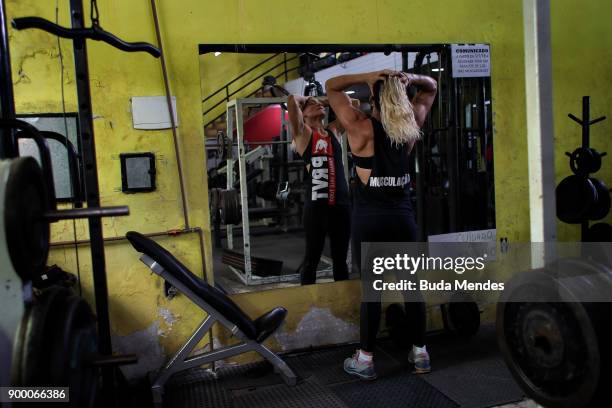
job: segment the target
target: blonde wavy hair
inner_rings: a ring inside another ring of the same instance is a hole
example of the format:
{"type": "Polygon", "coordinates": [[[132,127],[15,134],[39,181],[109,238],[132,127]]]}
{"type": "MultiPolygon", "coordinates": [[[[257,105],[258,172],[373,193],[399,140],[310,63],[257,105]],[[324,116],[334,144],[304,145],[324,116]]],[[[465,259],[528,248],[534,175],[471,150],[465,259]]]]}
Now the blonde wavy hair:
{"type": "Polygon", "coordinates": [[[378,81],[374,86],[374,99],[376,107],[380,113],[381,122],[385,131],[392,142],[392,144],[401,145],[405,143],[411,143],[421,138],[422,133],[416,121],[413,108],[407,94],[405,85],[396,77],[390,77],[383,81],[378,81]]]}

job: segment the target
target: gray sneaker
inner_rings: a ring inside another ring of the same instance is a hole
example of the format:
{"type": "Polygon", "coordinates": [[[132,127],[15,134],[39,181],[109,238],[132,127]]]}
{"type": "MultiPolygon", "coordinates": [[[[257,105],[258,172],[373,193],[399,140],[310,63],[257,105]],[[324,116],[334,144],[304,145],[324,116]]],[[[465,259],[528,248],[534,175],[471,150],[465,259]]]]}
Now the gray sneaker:
{"type": "Polygon", "coordinates": [[[373,380],[377,378],[373,363],[365,363],[359,362],[358,358],[358,354],[357,352],[350,358],[345,359],[344,364],[344,369],[348,374],[357,376],[362,379],[369,380],[373,380]]]}
{"type": "Polygon", "coordinates": [[[415,358],[414,347],[410,352],[408,358],[409,363],[413,364],[414,368],[413,373],[418,374],[423,374],[431,372],[430,358],[428,352],[424,351],[417,353],[415,358]]]}

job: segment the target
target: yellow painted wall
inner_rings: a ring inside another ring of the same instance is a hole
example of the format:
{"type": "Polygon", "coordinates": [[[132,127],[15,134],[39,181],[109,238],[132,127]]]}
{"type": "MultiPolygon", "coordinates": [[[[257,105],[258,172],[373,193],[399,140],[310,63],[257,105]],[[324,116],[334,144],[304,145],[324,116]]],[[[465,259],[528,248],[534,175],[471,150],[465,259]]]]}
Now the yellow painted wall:
{"type": "MultiPolygon", "coordinates": [[[[494,111],[497,230],[499,236],[507,236],[511,242],[529,240],[528,199],[522,13],[520,0],[472,0],[439,2],[394,0],[343,0],[333,1],[313,0],[307,4],[272,0],[264,2],[237,0],[215,2],[187,1],[158,3],[173,95],[177,95],[181,145],[184,160],[191,225],[205,229],[207,274],[211,276],[209,219],[202,130],[198,43],[491,43],[493,107],[494,111]]],[[[106,236],[119,236],[131,229],[149,232],[183,227],[175,161],[170,131],[148,132],[131,130],[129,96],[164,94],[159,62],[145,54],[125,54],[102,44],[90,43],[89,50],[98,162],[103,205],[129,204],[131,216],[104,221],[106,236]],[[115,191],[120,186],[117,156],[120,152],[153,150],[158,156],[158,192],[128,196],[115,191]]],[[[557,173],[560,178],[569,172],[564,152],[578,145],[579,129],[565,117],[568,112],[580,113],[580,96],[592,95],[593,116],[611,115],[611,50],[612,27],[608,22],[612,4],[606,0],[591,1],[555,0],[552,5],[555,134],[557,145],[557,173]]],[[[107,251],[112,328],[116,336],[128,336],[152,327],[163,328],[159,340],[166,353],[174,351],[203,315],[181,299],[169,303],[160,297],[160,284],[137,262],[137,254],[125,243],[111,244],[107,251]],[[170,309],[176,330],[170,336],[160,307],[170,309]]],[[[10,32],[17,108],[20,113],[59,111],[59,76],[56,40],[42,32],[10,32]]],[[[340,283],[239,295],[235,299],[253,317],[272,306],[283,305],[290,311],[285,331],[296,329],[311,306],[330,309],[334,316],[353,324],[357,323],[358,282],[340,283]]],[[[121,1],[109,0],[100,2],[101,25],[125,39],[155,42],[148,0],[121,1]]],[[[192,235],[162,240],[201,276],[198,242],[192,235]]],[[[7,0],[8,16],[38,15],[54,20],[53,2],[7,0]]],[[[611,118],[593,128],[593,145],[610,151],[611,118]]],[[[66,57],[68,110],[75,110],[74,84],[68,42],[62,41],[66,57]]],[[[53,251],[51,259],[74,272],[74,256],[69,248],[53,251]]],[[[71,224],[61,223],[53,231],[54,240],[71,239],[71,224]]],[[[604,158],[604,168],[599,177],[612,184],[612,160],[604,158]]],[[[577,227],[560,225],[561,239],[577,238],[577,227]]],[[[81,251],[81,273],[85,278],[89,272],[87,251],[81,251]]],[[[60,0],[60,21],[67,23],[68,1],[60,0]]],[[[79,222],[79,235],[83,237],[84,227],[79,222]]],[[[86,294],[92,294],[84,277],[86,294]]]]}

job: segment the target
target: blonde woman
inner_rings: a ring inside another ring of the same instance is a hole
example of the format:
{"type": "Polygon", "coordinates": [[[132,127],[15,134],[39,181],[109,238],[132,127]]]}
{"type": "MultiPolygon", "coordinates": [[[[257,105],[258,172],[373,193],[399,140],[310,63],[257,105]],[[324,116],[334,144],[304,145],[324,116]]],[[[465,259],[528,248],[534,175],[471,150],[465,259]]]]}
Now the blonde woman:
{"type": "MultiPolygon", "coordinates": [[[[347,134],[358,178],[358,182],[354,192],[352,220],[352,243],[356,261],[361,261],[361,242],[408,242],[416,240],[416,226],[409,198],[409,155],[415,143],[421,136],[421,128],[436,96],[437,86],[434,78],[388,70],[341,76],[329,79],[326,84],[329,103],[347,134]],[[368,116],[352,106],[344,90],[361,82],[370,85],[372,114],[368,116]],[[411,102],[408,98],[405,88],[411,84],[417,86],[419,90],[411,102]]],[[[362,302],[360,322],[360,348],[354,356],[345,360],[344,368],[347,373],[366,379],[376,379],[373,361],[373,353],[380,321],[381,305],[380,298],[374,302],[362,302]]],[[[431,371],[430,363],[424,340],[426,327],[425,304],[421,295],[418,291],[416,302],[410,303],[411,316],[413,327],[413,346],[410,357],[417,374],[431,371]]],[[[372,272],[362,269],[362,277],[368,281],[372,272]]]]}
{"type": "Polygon", "coordinates": [[[293,138],[292,143],[294,150],[303,158],[308,173],[306,180],[306,194],[303,215],[306,246],[304,260],[300,271],[301,285],[315,284],[317,267],[324,248],[325,237],[329,235],[334,281],[348,280],[347,256],[350,237],[350,204],[348,186],[344,174],[342,159],[342,149],[337,137],[335,126],[324,126],[326,100],[291,94],[288,98],[288,110],[293,138]]]}

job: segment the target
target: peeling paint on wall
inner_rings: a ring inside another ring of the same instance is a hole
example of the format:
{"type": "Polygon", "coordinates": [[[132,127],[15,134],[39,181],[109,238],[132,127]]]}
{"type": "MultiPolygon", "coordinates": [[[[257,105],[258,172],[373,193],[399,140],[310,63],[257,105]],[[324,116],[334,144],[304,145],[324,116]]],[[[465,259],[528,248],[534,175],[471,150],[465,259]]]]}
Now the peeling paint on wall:
{"type": "Polygon", "coordinates": [[[159,327],[159,322],[155,321],[152,325],[145,329],[137,331],[125,336],[113,336],[112,339],[114,350],[121,354],[136,354],[138,357],[138,364],[122,366],[121,369],[127,380],[135,379],[145,377],[148,372],[158,369],[164,364],[166,357],[163,348],[160,344],[158,335],[159,327]]]}
{"type": "Polygon", "coordinates": [[[300,348],[330,344],[338,344],[356,341],[359,337],[359,327],[357,324],[349,323],[335,316],[331,313],[330,309],[313,307],[305,314],[298,324],[295,331],[289,333],[283,329],[274,336],[277,341],[283,350],[290,350],[300,348]]]}
{"type": "Polygon", "coordinates": [[[159,315],[163,318],[167,325],[171,327],[177,320],[177,319],[168,308],[160,307],[158,309],[159,315]]]}

